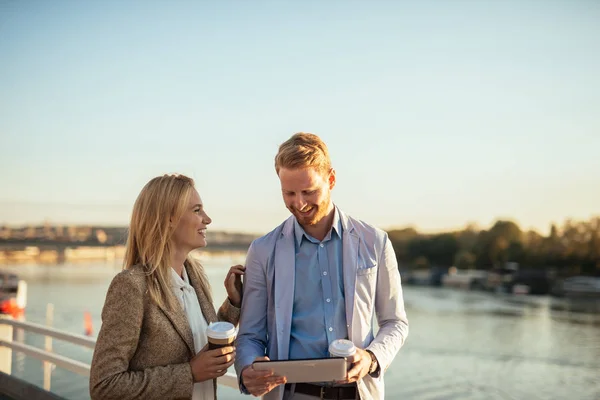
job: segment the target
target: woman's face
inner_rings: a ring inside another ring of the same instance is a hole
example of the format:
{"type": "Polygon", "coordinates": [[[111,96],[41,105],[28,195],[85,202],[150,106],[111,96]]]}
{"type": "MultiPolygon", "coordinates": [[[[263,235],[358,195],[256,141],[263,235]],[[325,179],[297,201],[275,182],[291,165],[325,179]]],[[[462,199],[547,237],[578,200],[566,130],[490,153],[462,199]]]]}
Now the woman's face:
{"type": "Polygon", "coordinates": [[[207,227],[212,221],[205,211],[200,197],[197,191],[194,189],[188,205],[185,210],[173,233],[173,240],[175,247],[181,251],[188,252],[194,249],[202,247],[206,247],[207,243],[206,238],[206,231],[207,227]]]}

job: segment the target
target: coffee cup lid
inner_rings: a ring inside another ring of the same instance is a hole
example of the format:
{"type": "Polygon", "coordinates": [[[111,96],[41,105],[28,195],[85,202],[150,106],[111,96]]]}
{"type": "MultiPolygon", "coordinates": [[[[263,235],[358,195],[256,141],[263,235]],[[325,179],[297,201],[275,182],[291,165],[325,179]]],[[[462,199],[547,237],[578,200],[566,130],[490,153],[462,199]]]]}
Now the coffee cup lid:
{"type": "Polygon", "coordinates": [[[206,332],[208,336],[217,339],[227,339],[231,337],[236,335],[236,329],[234,325],[228,322],[214,322],[209,325],[206,332]]]}
{"type": "Polygon", "coordinates": [[[341,355],[346,356],[353,355],[356,351],[354,343],[348,340],[344,339],[339,339],[334,341],[330,344],[329,349],[330,353],[337,355],[341,355]]]}

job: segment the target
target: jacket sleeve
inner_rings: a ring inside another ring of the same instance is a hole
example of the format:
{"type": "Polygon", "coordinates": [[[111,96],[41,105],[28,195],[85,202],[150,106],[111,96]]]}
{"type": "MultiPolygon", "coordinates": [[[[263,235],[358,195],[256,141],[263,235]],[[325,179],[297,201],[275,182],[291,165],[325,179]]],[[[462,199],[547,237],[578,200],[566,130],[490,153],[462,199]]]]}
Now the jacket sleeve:
{"type": "Polygon", "coordinates": [[[379,364],[378,374],[387,369],[404,343],[408,334],[408,321],[405,310],[400,276],[394,251],[391,242],[385,234],[383,250],[381,255],[377,283],[377,288],[375,302],[375,312],[379,327],[377,334],[367,349],[373,352],[379,364]]]}
{"type": "Polygon", "coordinates": [[[254,242],[249,248],[246,260],[246,270],[242,303],[240,323],[238,337],[236,343],[236,354],[235,367],[239,382],[242,370],[253,362],[255,358],[264,356],[266,352],[267,340],[267,311],[268,305],[266,276],[263,267],[257,253],[256,245],[254,242]]]}
{"type": "Polygon", "coordinates": [[[98,336],[90,371],[90,395],[93,400],[100,399],[104,400],[113,399],[123,400],[134,399],[170,399],[191,398],[193,391],[193,379],[189,363],[151,367],[143,370],[135,371],[129,369],[129,363],[135,353],[142,329],[144,310],[144,298],[143,287],[134,278],[129,271],[123,271],[114,278],[108,290],[102,313],[102,326],[98,336]]]}
{"type": "Polygon", "coordinates": [[[217,316],[219,321],[226,321],[231,323],[235,326],[237,326],[240,318],[240,313],[241,309],[233,306],[227,297],[219,309],[217,316]]]}

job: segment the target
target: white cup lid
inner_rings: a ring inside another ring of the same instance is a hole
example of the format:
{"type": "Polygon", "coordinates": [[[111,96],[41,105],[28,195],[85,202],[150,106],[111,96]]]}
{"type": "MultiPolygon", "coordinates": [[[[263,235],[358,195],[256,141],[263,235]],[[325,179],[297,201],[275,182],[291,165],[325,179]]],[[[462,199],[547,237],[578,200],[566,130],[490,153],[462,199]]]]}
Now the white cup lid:
{"type": "Polygon", "coordinates": [[[236,329],[234,325],[228,322],[212,322],[207,328],[206,332],[209,337],[216,339],[227,339],[231,337],[236,335],[236,329]]]}
{"type": "Polygon", "coordinates": [[[329,351],[332,355],[341,356],[349,356],[355,354],[356,350],[355,345],[351,341],[344,339],[339,339],[332,342],[329,347],[329,351]]]}

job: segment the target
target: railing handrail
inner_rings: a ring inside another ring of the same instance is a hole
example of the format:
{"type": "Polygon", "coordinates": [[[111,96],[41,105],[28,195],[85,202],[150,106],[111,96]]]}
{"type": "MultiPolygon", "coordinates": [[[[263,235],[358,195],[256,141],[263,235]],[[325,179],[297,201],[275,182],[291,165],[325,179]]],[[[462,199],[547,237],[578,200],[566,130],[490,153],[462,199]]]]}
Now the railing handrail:
{"type": "Polygon", "coordinates": [[[8,342],[0,339],[0,346],[4,346],[23,353],[29,356],[31,356],[43,361],[52,363],[60,367],[81,375],[89,377],[90,373],[90,365],[58,354],[45,351],[33,346],[15,342],[8,342]]]}
{"type": "Polygon", "coordinates": [[[15,328],[19,328],[36,333],[72,343],[93,349],[96,343],[96,339],[81,335],[70,333],[53,328],[34,323],[15,320],[7,318],[0,318],[0,324],[4,324],[11,325],[15,328]]]}
{"type": "MultiPolygon", "coordinates": [[[[78,374],[89,377],[90,373],[90,364],[79,361],[54,353],[39,349],[39,348],[25,344],[0,340],[0,347],[3,346],[36,358],[42,361],[49,362],[78,374]]],[[[9,318],[0,318],[0,324],[4,324],[35,333],[51,337],[75,344],[94,349],[97,339],[70,333],[57,329],[48,327],[34,323],[14,320],[9,318]]],[[[235,389],[239,388],[236,374],[228,372],[223,376],[218,379],[218,384],[235,389]]]]}

